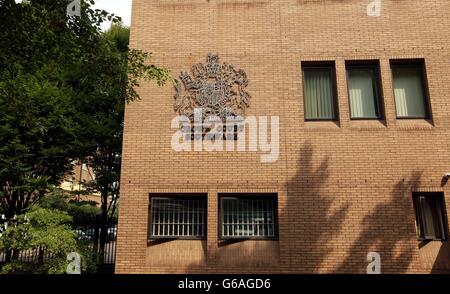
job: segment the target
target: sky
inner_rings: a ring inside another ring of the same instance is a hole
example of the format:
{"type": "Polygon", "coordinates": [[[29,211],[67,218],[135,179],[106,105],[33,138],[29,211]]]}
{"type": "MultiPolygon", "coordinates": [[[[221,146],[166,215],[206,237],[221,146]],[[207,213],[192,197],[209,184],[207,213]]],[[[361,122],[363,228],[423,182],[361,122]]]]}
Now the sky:
{"type": "MultiPolygon", "coordinates": [[[[130,26],[131,18],[131,5],[132,0],[95,0],[95,4],[94,9],[103,9],[109,12],[121,17],[123,22],[125,26],[130,26]]],[[[110,22],[106,23],[106,22],[102,24],[102,29],[105,30],[109,28],[110,22]]]]}

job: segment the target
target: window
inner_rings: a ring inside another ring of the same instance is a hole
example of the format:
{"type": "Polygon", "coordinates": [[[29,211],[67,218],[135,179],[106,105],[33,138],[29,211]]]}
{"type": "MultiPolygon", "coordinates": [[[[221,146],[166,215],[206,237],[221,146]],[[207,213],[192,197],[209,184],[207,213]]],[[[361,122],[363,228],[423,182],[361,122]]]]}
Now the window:
{"type": "Polygon", "coordinates": [[[444,216],[443,193],[414,193],[413,195],[415,211],[416,211],[416,221],[418,236],[420,240],[446,240],[445,229],[446,222],[444,222],[445,217],[444,216]]]}
{"type": "Polygon", "coordinates": [[[151,197],[150,214],[150,219],[149,234],[151,239],[162,238],[173,238],[196,239],[204,238],[206,235],[206,228],[205,224],[206,214],[206,196],[178,195],[167,197],[151,197]]]}
{"type": "Polygon", "coordinates": [[[276,224],[276,195],[270,194],[253,194],[235,195],[226,195],[225,197],[220,197],[221,239],[273,239],[277,237],[276,224]]]}
{"type": "Polygon", "coordinates": [[[398,118],[428,118],[428,113],[426,98],[425,83],[423,62],[415,62],[411,63],[399,62],[391,62],[392,73],[393,77],[393,84],[397,117],[398,118]]]}
{"type": "Polygon", "coordinates": [[[374,64],[348,64],[347,69],[348,89],[349,95],[350,113],[352,119],[377,119],[381,118],[380,106],[381,94],[379,83],[379,73],[378,66],[374,64]]]}
{"type": "Polygon", "coordinates": [[[316,65],[308,63],[308,64],[302,66],[303,73],[304,89],[305,113],[305,120],[333,120],[337,118],[336,95],[336,88],[334,64],[316,65]]]}

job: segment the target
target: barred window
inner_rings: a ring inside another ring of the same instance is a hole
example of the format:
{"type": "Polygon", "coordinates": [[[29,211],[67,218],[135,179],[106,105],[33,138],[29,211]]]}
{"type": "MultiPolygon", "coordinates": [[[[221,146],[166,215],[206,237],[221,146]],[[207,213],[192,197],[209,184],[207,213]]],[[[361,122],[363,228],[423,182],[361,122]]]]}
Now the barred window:
{"type": "Polygon", "coordinates": [[[206,234],[205,224],[206,212],[206,197],[192,197],[188,195],[183,196],[165,197],[151,197],[150,216],[151,223],[149,227],[150,239],[163,238],[182,238],[191,239],[204,238],[206,234]]]}
{"type": "Polygon", "coordinates": [[[276,229],[276,195],[271,194],[267,195],[256,194],[254,195],[246,195],[239,197],[239,195],[229,195],[226,197],[221,197],[220,205],[221,217],[221,239],[237,239],[241,238],[248,239],[271,239],[276,238],[277,234],[276,229]]]}

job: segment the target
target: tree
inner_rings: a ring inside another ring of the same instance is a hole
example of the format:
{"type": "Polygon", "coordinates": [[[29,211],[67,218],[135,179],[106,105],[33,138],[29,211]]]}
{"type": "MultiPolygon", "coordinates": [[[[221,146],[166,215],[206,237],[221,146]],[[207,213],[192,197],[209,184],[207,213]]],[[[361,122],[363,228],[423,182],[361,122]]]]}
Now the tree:
{"type": "Polygon", "coordinates": [[[69,225],[72,219],[67,213],[56,210],[51,210],[40,208],[36,208],[27,214],[21,215],[14,221],[1,233],[0,244],[0,251],[9,250],[13,251],[12,259],[2,268],[2,273],[30,272],[28,273],[65,273],[67,266],[67,254],[71,252],[79,251],[78,248],[75,233],[71,230],[69,225]],[[41,256],[37,256],[41,259],[39,263],[29,264],[24,263],[19,260],[19,253],[25,251],[32,251],[37,252],[43,248],[50,257],[46,259],[41,256]]]}
{"type": "Polygon", "coordinates": [[[9,0],[0,0],[0,39],[0,106],[0,203],[8,219],[24,212],[48,192],[49,186],[58,185],[62,177],[71,170],[73,161],[76,157],[74,145],[77,141],[76,132],[78,127],[73,119],[77,115],[72,103],[77,92],[76,85],[66,78],[71,66],[79,63],[93,53],[91,48],[98,42],[94,37],[98,34],[91,22],[99,21],[103,18],[91,11],[85,16],[78,19],[66,19],[65,10],[67,0],[51,1],[24,1],[21,5],[9,0]]]}
{"type": "Polygon", "coordinates": [[[94,10],[90,8],[94,1],[83,1],[81,16],[67,17],[66,8],[70,0],[31,0],[16,4],[14,0],[0,0],[0,88],[0,205],[9,220],[25,212],[47,194],[53,186],[58,186],[63,177],[71,171],[73,162],[82,160],[93,167],[96,178],[89,188],[101,193],[102,199],[101,252],[104,247],[107,233],[106,222],[108,213],[114,213],[118,197],[124,108],[126,103],[140,98],[135,90],[141,79],[154,80],[160,85],[170,80],[169,72],[147,63],[150,53],[128,49],[129,30],[121,26],[113,26],[105,35],[100,32],[100,24],[107,19],[117,23],[120,19],[102,10],[94,10]],[[112,198],[111,207],[107,206],[108,198],[112,198]]]}
{"type": "Polygon", "coordinates": [[[117,192],[118,186],[117,176],[120,168],[117,145],[121,145],[121,132],[116,131],[123,119],[124,103],[138,99],[135,89],[142,78],[152,79],[163,85],[169,78],[169,73],[153,65],[146,65],[147,53],[127,48],[117,34],[113,42],[100,33],[100,24],[108,18],[117,23],[120,19],[101,10],[91,10],[91,5],[94,1],[82,2],[81,16],[66,17],[66,7],[70,0],[31,0],[16,4],[14,0],[0,0],[0,88],[0,204],[8,219],[23,213],[49,192],[49,187],[58,185],[65,174],[69,173],[75,160],[86,158],[94,165],[99,177],[94,187],[103,193],[102,199],[117,192]]]}
{"type": "Polygon", "coordinates": [[[103,35],[105,47],[97,54],[95,63],[92,67],[98,67],[97,63],[102,64],[101,75],[90,77],[87,82],[103,86],[89,95],[95,95],[95,99],[89,99],[88,103],[83,103],[83,100],[78,100],[77,108],[81,109],[81,114],[78,118],[83,128],[83,145],[86,155],[84,160],[92,167],[95,175],[94,180],[87,185],[88,189],[101,193],[101,210],[100,259],[104,256],[103,252],[107,236],[107,223],[108,215],[114,215],[119,196],[122,144],[125,106],[127,102],[133,101],[140,98],[134,89],[138,86],[140,78],[153,79],[160,85],[170,79],[168,72],[151,65],[146,65],[145,61],[149,55],[141,51],[129,49],[129,28],[124,27],[120,24],[115,24],[103,35]],[[129,83],[123,83],[128,79],[129,83]]]}
{"type": "Polygon", "coordinates": [[[8,219],[21,213],[40,199],[47,192],[50,185],[57,185],[62,177],[71,169],[71,150],[74,137],[74,129],[72,124],[70,100],[67,93],[71,90],[56,86],[57,79],[50,81],[54,73],[45,68],[30,74],[20,72],[0,82],[0,189],[0,203],[8,219]]]}
{"type": "Polygon", "coordinates": [[[88,219],[95,219],[101,212],[98,206],[97,207],[98,203],[94,201],[80,201],[72,199],[72,193],[65,191],[61,189],[55,189],[47,195],[38,202],[39,206],[43,208],[63,211],[68,213],[73,219],[75,223],[88,219]]]}

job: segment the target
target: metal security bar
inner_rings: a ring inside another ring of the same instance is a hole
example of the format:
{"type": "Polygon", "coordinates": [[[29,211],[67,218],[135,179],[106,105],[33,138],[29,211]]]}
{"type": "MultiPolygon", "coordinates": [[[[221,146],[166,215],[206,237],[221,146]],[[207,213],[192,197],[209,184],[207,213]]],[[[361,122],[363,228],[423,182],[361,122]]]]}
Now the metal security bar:
{"type": "MultiPolygon", "coordinates": [[[[100,250],[101,226],[102,228],[100,216],[88,217],[83,217],[77,216],[74,220],[71,227],[76,236],[77,241],[81,241],[86,245],[86,249],[90,251],[89,254],[99,257],[100,250]]],[[[108,218],[106,229],[106,239],[103,259],[92,260],[97,263],[97,273],[114,273],[117,232],[117,218],[108,218]]],[[[44,247],[35,248],[35,249],[19,251],[17,257],[16,257],[18,261],[31,264],[41,264],[50,260],[56,256],[52,254],[44,247]]],[[[6,262],[7,256],[6,252],[0,252],[0,267],[6,262]]]]}
{"type": "Polygon", "coordinates": [[[276,238],[277,234],[276,229],[276,197],[265,196],[259,197],[256,195],[252,197],[221,197],[221,236],[223,239],[250,238],[271,239],[276,238]]]}
{"type": "Polygon", "coordinates": [[[153,197],[151,200],[151,209],[150,213],[151,217],[150,232],[150,238],[205,238],[205,232],[206,202],[204,198],[185,198],[163,197],[153,197]]]}

